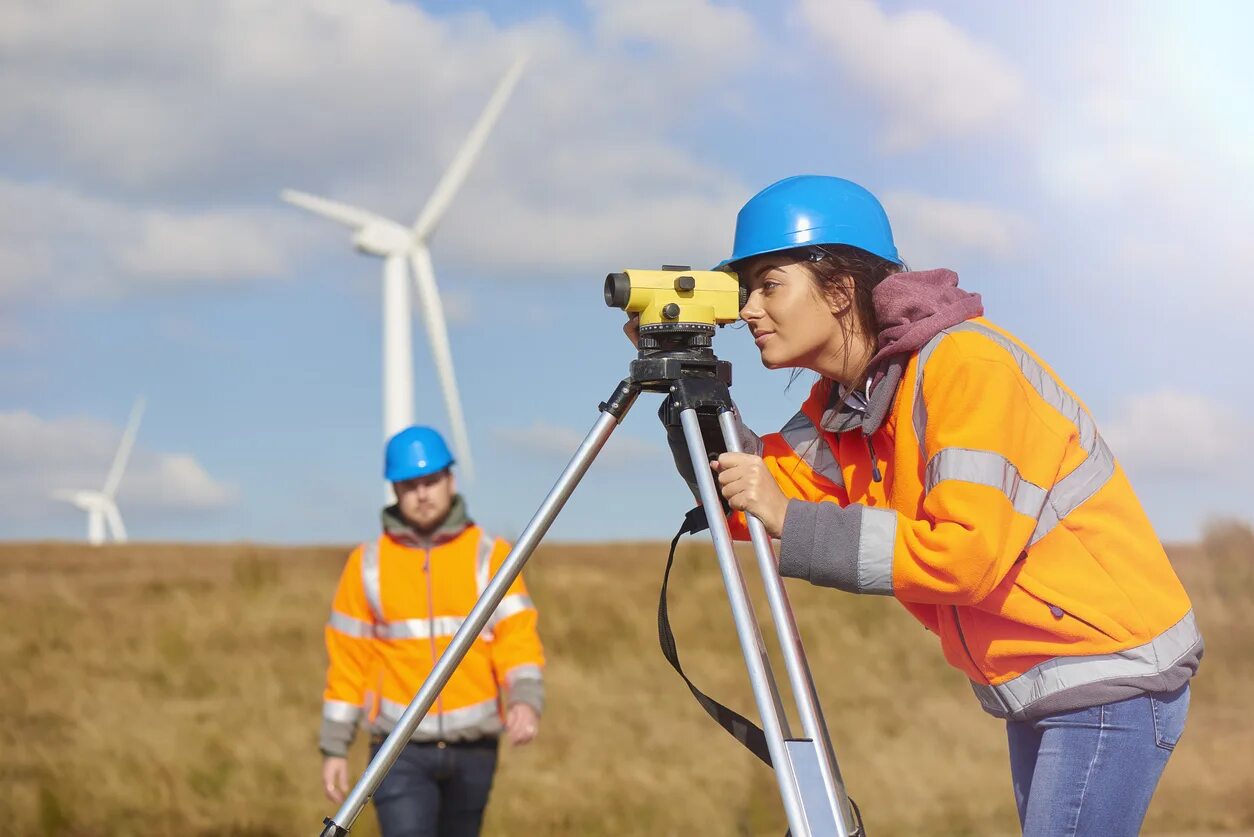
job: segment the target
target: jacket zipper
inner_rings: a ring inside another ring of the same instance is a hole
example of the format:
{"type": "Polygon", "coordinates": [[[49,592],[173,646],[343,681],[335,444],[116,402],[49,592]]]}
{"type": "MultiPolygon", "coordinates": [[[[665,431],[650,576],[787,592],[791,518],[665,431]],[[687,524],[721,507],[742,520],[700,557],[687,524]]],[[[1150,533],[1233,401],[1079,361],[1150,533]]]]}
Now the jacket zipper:
{"type": "Polygon", "coordinates": [[[958,607],[955,605],[951,605],[955,626],[962,646],[967,657],[971,664],[974,671],[980,675],[983,680],[987,683],[988,679],[983,673],[974,658],[967,643],[963,629],[960,621],[958,607]]]}
{"type": "MultiPolygon", "coordinates": [[[[433,598],[433,590],[431,566],[431,548],[424,548],[424,572],[426,584],[428,611],[428,625],[429,641],[433,670],[437,661],[433,598]]],[[[438,739],[443,743],[444,737],[442,692],[437,698],[436,704],[438,731],[438,739]]]]}

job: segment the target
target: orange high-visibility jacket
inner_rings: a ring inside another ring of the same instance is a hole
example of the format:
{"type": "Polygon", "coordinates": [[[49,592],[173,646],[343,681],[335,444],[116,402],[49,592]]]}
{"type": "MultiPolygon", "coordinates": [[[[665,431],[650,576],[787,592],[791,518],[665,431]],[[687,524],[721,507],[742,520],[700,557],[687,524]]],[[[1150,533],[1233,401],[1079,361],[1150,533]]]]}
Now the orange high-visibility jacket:
{"type": "MultiPolygon", "coordinates": [[[[1203,649],[1190,601],[1125,476],[1084,405],[1041,360],[1016,339],[981,317],[942,330],[908,359],[882,425],[868,437],[858,428],[841,431],[821,381],[799,412],[779,433],[762,438],[759,450],[782,489],[794,501],[789,504],[779,552],[781,573],[852,592],[892,595],[940,639],[947,660],[969,677],[984,708],[998,717],[1022,719],[1179,687],[1195,672],[1203,649]]],[[[746,538],[743,515],[732,516],[733,534],[746,538]]]]}
{"type": "MultiPolygon", "coordinates": [[[[510,545],[467,521],[437,535],[432,545],[419,544],[394,525],[377,539],[353,550],[342,574],[325,631],[326,646],[330,662],[324,694],[322,748],[327,755],[342,755],[347,749],[358,721],[365,720],[370,730],[389,733],[508,554],[510,545]]],[[[502,690],[507,703],[524,702],[541,711],[543,653],[537,630],[537,613],[520,574],[418,728],[413,740],[424,741],[469,739],[498,734],[502,728],[502,690]]]]}

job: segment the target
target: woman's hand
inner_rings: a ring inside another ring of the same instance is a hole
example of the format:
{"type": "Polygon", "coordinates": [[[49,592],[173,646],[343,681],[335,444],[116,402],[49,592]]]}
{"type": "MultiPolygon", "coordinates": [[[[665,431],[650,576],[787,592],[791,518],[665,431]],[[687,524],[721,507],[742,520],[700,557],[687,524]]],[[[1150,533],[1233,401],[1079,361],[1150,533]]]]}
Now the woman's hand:
{"type": "Polygon", "coordinates": [[[781,490],[761,457],[751,454],[726,452],[710,465],[717,475],[721,493],[732,509],[752,514],[762,522],[769,535],[777,538],[781,536],[789,498],[781,490]]]}

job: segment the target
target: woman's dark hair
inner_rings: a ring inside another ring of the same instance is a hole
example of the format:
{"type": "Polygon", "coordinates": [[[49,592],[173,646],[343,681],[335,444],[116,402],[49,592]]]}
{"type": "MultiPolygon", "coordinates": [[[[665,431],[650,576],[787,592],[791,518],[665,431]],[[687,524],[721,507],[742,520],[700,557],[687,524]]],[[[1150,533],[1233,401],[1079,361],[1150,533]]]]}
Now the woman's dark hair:
{"type": "MultiPolygon", "coordinates": [[[[853,332],[844,326],[846,313],[853,316],[858,329],[875,341],[880,328],[873,301],[873,291],[884,279],[905,269],[902,265],[882,258],[860,248],[844,245],[819,245],[797,249],[798,260],[808,268],[820,293],[841,307],[841,313],[837,321],[842,323],[846,352],[852,347],[853,332]]],[[[794,370],[790,385],[802,371],[794,370]]],[[[825,381],[825,387],[831,387],[831,381],[825,381]]]]}
{"type": "Polygon", "coordinates": [[[885,278],[903,270],[903,266],[856,247],[844,245],[821,245],[804,249],[803,259],[820,289],[830,300],[850,309],[860,330],[874,339],[880,329],[873,302],[873,291],[885,278]]]}

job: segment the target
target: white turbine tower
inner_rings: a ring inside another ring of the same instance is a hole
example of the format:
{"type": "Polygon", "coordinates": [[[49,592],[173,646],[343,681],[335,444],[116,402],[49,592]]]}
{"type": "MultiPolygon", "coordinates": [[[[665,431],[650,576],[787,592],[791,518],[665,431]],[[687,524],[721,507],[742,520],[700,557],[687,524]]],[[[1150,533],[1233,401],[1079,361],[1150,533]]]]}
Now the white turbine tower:
{"type": "Polygon", "coordinates": [[[428,242],[470,170],[516,84],[526,61],[520,57],[505,74],[471,131],[411,227],[407,227],[369,211],[293,190],[284,190],[280,196],[286,201],[354,229],[353,245],[362,253],[383,257],[383,406],[385,439],[414,423],[411,314],[411,296],[406,276],[407,264],[412,271],[434,361],[446,404],[455,449],[466,477],[473,478],[469,441],[456,382],[444,314],[437,287],[428,242]]]}
{"type": "Polygon", "coordinates": [[[128,423],[102,489],[98,491],[90,490],[69,490],[53,492],[53,497],[70,503],[87,512],[87,532],[88,542],[93,545],[101,545],[110,537],[115,543],[126,543],[127,535],[116,501],[116,495],[132,449],[145,406],[145,400],[140,396],[133,406],[128,423]]]}

